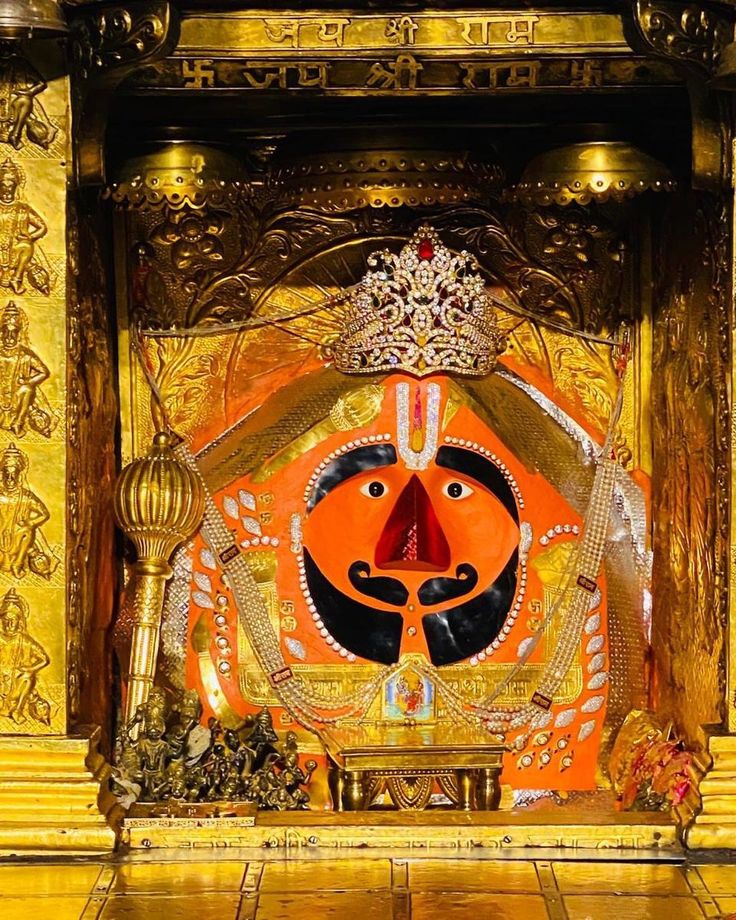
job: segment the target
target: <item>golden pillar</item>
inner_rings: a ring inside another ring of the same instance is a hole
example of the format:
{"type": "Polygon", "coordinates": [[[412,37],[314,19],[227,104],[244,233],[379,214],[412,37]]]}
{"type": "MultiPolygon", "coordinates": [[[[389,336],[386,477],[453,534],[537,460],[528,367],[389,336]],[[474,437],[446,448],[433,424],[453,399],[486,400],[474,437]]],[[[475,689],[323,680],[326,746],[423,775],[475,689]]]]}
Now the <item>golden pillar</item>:
{"type": "MultiPolygon", "coordinates": [[[[725,475],[720,485],[723,491],[720,500],[731,512],[724,525],[724,539],[728,552],[724,561],[722,579],[726,619],[723,724],[714,723],[703,727],[697,765],[703,775],[697,790],[684,805],[687,810],[684,816],[688,821],[684,837],[688,846],[697,849],[736,848],[736,516],[734,512],[736,497],[736,430],[733,404],[736,382],[736,250],[733,245],[736,228],[736,168],[733,157],[736,153],[736,140],[731,139],[731,176],[729,201],[722,206],[722,218],[730,233],[729,245],[725,243],[722,259],[727,319],[724,331],[729,335],[730,357],[728,387],[728,414],[724,413],[726,424],[730,422],[730,438],[724,435],[724,446],[730,453],[728,457],[729,483],[725,475]]],[[[733,90],[733,44],[729,44],[717,71],[719,88],[733,90]]]]}
{"type": "Polygon", "coordinates": [[[117,409],[107,295],[109,226],[96,189],[79,183],[102,183],[102,142],[107,99],[126,73],[163,50],[172,23],[166,0],[133,5],[115,21],[130,24],[129,34],[110,27],[112,19],[83,4],[68,7],[68,23],[58,0],[13,1],[0,11],[0,186],[0,854],[57,850],[83,852],[111,850],[116,837],[106,817],[115,803],[107,788],[109,769],[97,746],[109,751],[112,673],[108,638],[115,592],[113,498],[117,409]]]}
{"type": "Polygon", "coordinates": [[[104,815],[113,799],[100,791],[108,771],[97,749],[100,729],[81,726],[80,689],[88,676],[81,648],[90,623],[85,616],[93,603],[86,597],[85,564],[98,535],[97,512],[87,515],[91,498],[80,461],[79,438],[98,402],[93,368],[80,368],[73,357],[82,335],[90,342],[76,285],[77,260],[71,118],[71,85],[66,50],[56,39],[68,31],[58,3],[6,4],[0,17],[0,136],[0,854],[61,849],[83,851],[110,849],[115,839],[104,815]]]}
{"type": "Polygon", "coordinates": [[[165,585],[172,573],[169,560],[174,551],[200,524],[204,510],[204,490],[198,476],[174,456],[169,435],[160,432],[155,435],[152,448],[146,457],[135,460],[123,469],[117,484],[115,498],[115,512],[119,525],[136,546],[138,557],[132,576],[132,599],[133,626],[125,714],[126,724],[146,700],[154,681],[165,585]]]}

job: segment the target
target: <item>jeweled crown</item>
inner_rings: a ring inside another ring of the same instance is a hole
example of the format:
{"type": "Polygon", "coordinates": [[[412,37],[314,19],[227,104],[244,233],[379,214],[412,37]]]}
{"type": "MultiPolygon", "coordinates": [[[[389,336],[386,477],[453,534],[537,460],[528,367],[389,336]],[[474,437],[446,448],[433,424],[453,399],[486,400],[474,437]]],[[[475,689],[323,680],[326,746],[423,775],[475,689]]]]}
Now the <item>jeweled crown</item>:
{"type": "Polygon", "coordinates": [[[493,371],[499,354],[506,348],[506,338],[497,325],[493,304],[473,256],[464,251],[454,256],[442,243],[433,228],[422,225],[399,254],[384,251],[373,253],[368,259],[369,270],[356,287],[349,301],[347,322],[334,348],[336,368],[347,374],[404,371],[419,377],[443,371],[466,376],[482,377],[493,371]]]}

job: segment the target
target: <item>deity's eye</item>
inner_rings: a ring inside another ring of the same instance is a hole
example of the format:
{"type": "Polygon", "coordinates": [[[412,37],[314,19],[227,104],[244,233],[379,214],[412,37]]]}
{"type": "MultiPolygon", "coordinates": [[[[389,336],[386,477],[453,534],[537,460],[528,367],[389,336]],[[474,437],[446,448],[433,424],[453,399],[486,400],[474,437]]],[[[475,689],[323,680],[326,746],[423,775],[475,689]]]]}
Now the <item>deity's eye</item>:
{"type": "Polygon", "coordinates": [[[361,486],[360,491],[362,494],[372,498],[379,498],[385,495],[388,490],[384,483],[375,480],[361,486]]]}
{"type": "Polygon", "coordinates": [[[458,481],[451,481],[444,486],[443,493],[448,497],[454,500],[460,500],[468,497],[474,493],[474,490],[469,486],[458,481]]]}

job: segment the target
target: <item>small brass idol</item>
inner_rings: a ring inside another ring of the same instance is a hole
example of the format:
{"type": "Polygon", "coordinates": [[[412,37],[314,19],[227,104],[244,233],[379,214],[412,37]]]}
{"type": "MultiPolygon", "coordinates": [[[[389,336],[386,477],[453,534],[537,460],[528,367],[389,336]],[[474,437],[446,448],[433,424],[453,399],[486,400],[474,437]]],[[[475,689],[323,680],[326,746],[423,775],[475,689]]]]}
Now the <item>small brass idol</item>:
{"type": "Polygon", "coordinates": [[[162,690],[154,687],[124,729],[118,743],[118,763],[112,778],[112,788],[126,807],[137,801],[144,809],[164,802],[169,811],[195,803],[210,803],[219,809],[223,803],[254,803],[259,809],[283,811],[308,808],[309,796],[303,789],[310,781],[317,764],[312,759],[301,767],[294,733],[289,731],[280,745],[268,708],[264,708],[236,729],[224,728],[217,719],[210,718],[206,727],[200,723],[202,708],[195,690],[187,690],[169,705],[162,690]]]}

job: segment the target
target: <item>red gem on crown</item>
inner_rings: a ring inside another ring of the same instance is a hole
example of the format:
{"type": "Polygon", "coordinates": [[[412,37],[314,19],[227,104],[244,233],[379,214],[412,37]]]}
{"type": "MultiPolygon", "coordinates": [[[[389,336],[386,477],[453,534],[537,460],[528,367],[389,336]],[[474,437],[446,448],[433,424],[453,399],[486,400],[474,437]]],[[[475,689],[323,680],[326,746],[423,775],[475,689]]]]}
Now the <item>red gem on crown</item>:
{"type": "Polygon", "coordinates": [[[425,237],[418,243],[417,253],[420,260],[425,261],[431,261],[434,256],[434,248],[431,240],[425,237]]]}

